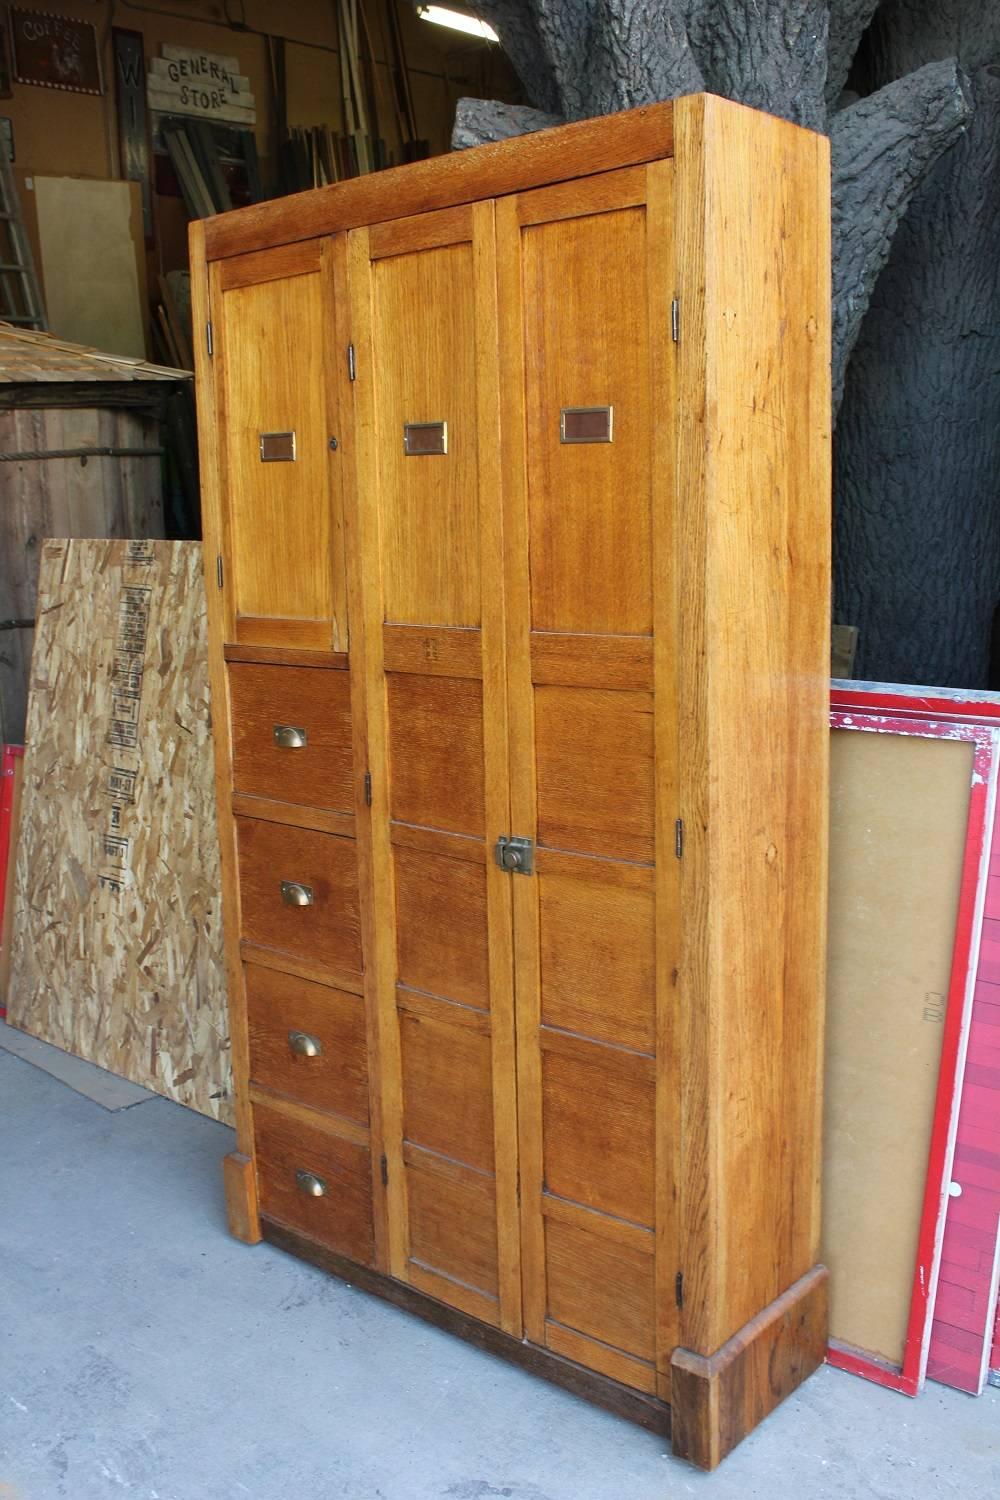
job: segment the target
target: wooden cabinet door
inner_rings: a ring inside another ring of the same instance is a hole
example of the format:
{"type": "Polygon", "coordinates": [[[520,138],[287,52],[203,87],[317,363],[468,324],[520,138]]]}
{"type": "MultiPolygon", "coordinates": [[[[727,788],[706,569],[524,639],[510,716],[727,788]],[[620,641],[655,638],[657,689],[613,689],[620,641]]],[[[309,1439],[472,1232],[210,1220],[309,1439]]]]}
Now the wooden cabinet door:
{"type": "MultiPolygon", "coordinates": [[[[391,1272],[440,1300],[520,1335],[510,878],[493,863],[493,845],[509,822],[499,473],[499,411],[493,206],[481,203],[353,232],[349,244],[350,295],[356,356],[357,498],[348,523],[358,531],[372,799],[373,953],[380,1022],[380,1067],[391,1272]]],[[[352,656],[359,646],[357,620],[352,620],[352,656]]]]}
{"type": "Polygon", "coordinates": [[[673,1199],[676,1090],[672,998],[678,960],[678,907],[675,847],[677,734],[673,671],[675,597],[672,584],[673,422],[671,162],[523,194],[497,203],[512,815],[510,831],[534,842],[534,874],[513,876],[525,1331],[529,1339],[646,1392],[668,1395],[670,1356],[677,1339],[673,1199]]]}
{"type": "Polygon", "coordinates": [[[339,435],[334,359],[344,357],[345,343],[337,338],[332,283],[333,262],[346,251],[343,236],[229,258],[212,264],[210,297],[214,350],[223,535],[221,539],[227,639],[249,644],[325,650],[347,648],[339,435]]]}

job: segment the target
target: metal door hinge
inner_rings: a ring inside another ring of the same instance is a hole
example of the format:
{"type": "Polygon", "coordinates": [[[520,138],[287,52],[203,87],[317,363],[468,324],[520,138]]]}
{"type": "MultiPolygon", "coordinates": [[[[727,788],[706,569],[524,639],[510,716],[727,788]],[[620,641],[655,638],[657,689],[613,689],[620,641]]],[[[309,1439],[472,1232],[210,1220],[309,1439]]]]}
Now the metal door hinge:
{"type": "Polygon", "coordinates": [[[383,1186],[388,1186],[388,1165],[386,1155],[382,1153],[380,1160],[380,1167],[381,1179],[383,1186]]]}
{"type": "Polygon", "coordinates": [[[533,870],[533,845],[531,840],[526,838],[501,836],[497,841],[494,850],[495,862],[501,869],[509,873],[531,874],[533,870]]]}
{"type": "Polygon", "coordinates": [[[366,771],[364,775],[364,792],[366,805],[370,807],[372,804],[372,777],[370,771],[366,771]]]}
{"type": "Polygon", "coordinates": [[[213,326],[211,320],[206,322],[205,330],[207,355],[211,358],[214,354],[213,337],[213,326]]]}
{"type": "Polygon", "coordinates": [[[678,1271],[675,1280],[675,1301],[678,1308],[683,1308],[683,1281],[684,1279],[682,1271],[678,1271]]]}
{"type": "Polygon", "coordinates": [[[356,380],[356,355],[353,343],[349,343],[347,351],[347,361],[349,378],[352,382],[356,380]]]}
{"type": "Polygon", "coordinates": [[[677,819],[675,823],[675,854],[678,859],[682,859],[684,850],[684,827],[682,819],[677,819]]]}
{"type": "Polygon", "coordinates": [[[217,586],[221,591],[224,586],[224,567],[221,553],[216,560],[216,570],[217,586]]]}
{"type": "Polygon", "coordinates": [[[680,318],[679,299],[673,298],[671,305],[671,334],[673,342],[679,342],[679,328],[680,318]]]}

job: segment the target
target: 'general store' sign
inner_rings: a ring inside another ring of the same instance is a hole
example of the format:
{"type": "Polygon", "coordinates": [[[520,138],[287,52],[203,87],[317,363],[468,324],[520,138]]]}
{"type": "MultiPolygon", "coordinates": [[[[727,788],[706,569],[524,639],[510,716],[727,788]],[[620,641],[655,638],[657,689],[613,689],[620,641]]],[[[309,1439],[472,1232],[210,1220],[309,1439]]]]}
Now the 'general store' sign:
{"type": "Polygon", "coordinates": [[[251,126],[256,120],[255,99],[249,88],[249,79],[241,74],[238,58],[164,44],[161,57],[151,58],[147,84],[149,110],[161,114],[185,115],[251,126]]]}

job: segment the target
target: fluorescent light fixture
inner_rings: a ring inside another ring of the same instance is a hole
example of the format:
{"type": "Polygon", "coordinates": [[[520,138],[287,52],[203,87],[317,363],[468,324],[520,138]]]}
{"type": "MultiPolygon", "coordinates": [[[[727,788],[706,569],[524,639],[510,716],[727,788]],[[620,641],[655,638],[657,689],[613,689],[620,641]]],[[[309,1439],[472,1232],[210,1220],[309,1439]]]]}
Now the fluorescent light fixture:
{"type": "Polygon", "coordinates": [[[417,14],[421,19],[494,42],[499,42],[498,34],[485,22],[471,15],[436,4],[417,5],[417,14]]]}

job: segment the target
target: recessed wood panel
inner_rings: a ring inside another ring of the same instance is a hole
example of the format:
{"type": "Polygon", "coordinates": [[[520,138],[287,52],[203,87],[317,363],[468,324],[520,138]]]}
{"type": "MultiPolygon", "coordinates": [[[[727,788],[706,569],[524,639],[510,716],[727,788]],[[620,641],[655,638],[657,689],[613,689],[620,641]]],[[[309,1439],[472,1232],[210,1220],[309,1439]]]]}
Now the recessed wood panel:
{"type": "Polygon", "coordinates": [[[542,1032],[542,1082],[545,1188],[551,1193],[642,1225],[653,1224],[654,1140],[654,1064],[651,1058],[608,1046],[542,1032]]]}
{"type": "Polygon", "coordinates": [[[370,1156],[368,1148],[318,1128],[311,1128],[298,1119],[257,1103],[254,1108],[255,1148],[261,1212],[368,1266],[374,1261],[370,1156]],[[316,1175],[324,1186],[324,1195],[315,1197],[302,1192],[296,1174],[301,1171],[316,1175]]]}
{"type": "Polygon", "coordinates": [[[651,1053],[655,1046],[655,961],[654,892],[600,880],[538,874],[541,1015],[546,1025],[651,1053]]]}
{"type": "Polygon", "coordinates": [[[399,1014],[402,1057],[404,1136],[409,1141],[486,1172],[493,1171],[493,1111],[490,1036],[468,1027],[447,1025],[406,1011],[399,1014]]]}
{"type": "Polygon", "coordinates": [[[397,933],[398,982],[410,987],[478,1007],[489,1007],[486,876],[486,866],[399,847],[394,850],[397,933]]]}
{"type": "Polygon", "coordinates": [[[368,1081],[364,1003],[360,996],[319,985],[284,973],[248,964],[245,969],[251,1081],[288,1095],[313,1108],[329,1110],[367,1125],[369,1116],[368,1081]],[[290,1039],[299,1032],[319,1043],[319,1056],[306,1056],[294,1048],[290,1039]]]}
{"type": "Polygon", "coordinates": [[[453,832],[482,836],[484,832],[484,800],[482,683],[460,678],[429,677],[392,673],[387,677],[391,816],[398,820],[453,832]]]}
{"type": "Polygon", "coordinates": [[[229,670],[232,709],[233,791],[302,804],[354,813],[354,796],[349,673],[243,663],[231,663],[229,670]],[[278,726],[305,731],[306,745],[293,748],[282,747],[274,737],[278,726]]]}
{"type": "Polygon", "coordinates": [[[380,259],[372,268],[374,356],[378,366],[378,458],[385,618],[391,622],[444,625],[477,625],[480,619],[480,585],[475,348],[475,300],[472,245],[463,243],[380,259]],[[406,453],[403,426],[417,423],[447,423],[446,453],[406,453]]]}
{"type": "Polygon", "coordinates": [[[316,271],[234,288],[222,296],[221,351],[225,380],[226,493],[237,613],[244,616],[332,621],[334,609],[331,508],[323,333],[328,321],[317,257],[316,271]],[[261,462],[260,434],[275,431],[295,432],[295,461],[261,462]]]}
{"type": "Polygon", "coordinates": [[[653,699],[648,693],[539,686],[535,691],[535,706],[538,840],[547,846],[627,860],[652,862],[654,855],[654,772],[653,699]]]}
{"type": "Polygon", "coordinates": [[[535,629],[643,634],[652,630],[652,534],[650,488],[651,449],[645,209],[631,208],[525,228],[522,235],[523,303],[526,391],[525,406],[533,625],[535,629]],[[568,407],[613,407],[613,442],[578,445],[561,441],[560,411],[568,407]]]}
{"type": "Polygon", "coordinates": [[[317,964],[360,971],[362,967],[359,918],[357,857],[354,840],[240,816],[237,820],[243,937],[249,941],[285,951],[317,964]],[[297,882],[313,888],[313,905],[289,906],[282,901],[281,881],[297,882]]]}
{"type": "Polygon", "coordinates": [[[453,1169],[445,1172],[420,1164],[420,1153],[407,1149],[407,1186],[409,1209],[410,1259],[495,1297],[498,1293],[498,1278],[495,1185],[492,1178],[480,1176],[466,1169],[453,1169]]]}
{"type": "Polygon", "coordinates": [[[654,1255],[550,1219],[545,1226],[548,1316],[560,1323],[642,1359],[652,1361],[655,1355],[654,1255]]]}

